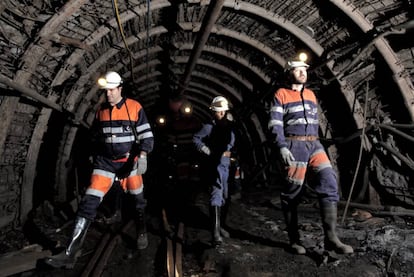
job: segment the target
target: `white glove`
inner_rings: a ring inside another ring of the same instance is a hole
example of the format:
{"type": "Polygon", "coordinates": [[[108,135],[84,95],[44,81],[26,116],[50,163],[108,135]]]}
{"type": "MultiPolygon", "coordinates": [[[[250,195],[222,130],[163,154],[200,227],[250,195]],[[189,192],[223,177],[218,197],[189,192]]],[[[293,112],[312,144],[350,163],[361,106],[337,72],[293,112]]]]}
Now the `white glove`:
{"type": "Polygon", "coordinates": [[[202,150],[200,151],[207,155],[210,155],[211,153],[211,152],[208,146],[204,145],[205,146],[202,146],[200,150],[202,150]]]}
{"type": "Polygon", "coordinates": [[[147,169],[147,157],[145,156],[141,156],[138,158],[137,167],[138,165],[137,170],[137,175],[141,175],[145,173],[147,169]]]}
{"type": "Polygon", "coordinates": [[[280,153],[283,161],[286,165],[292,165],[292,162],[296,160],[295,159],[293,155],[289,149],[285,147],[283,147],[280,149],[280,153]]]}

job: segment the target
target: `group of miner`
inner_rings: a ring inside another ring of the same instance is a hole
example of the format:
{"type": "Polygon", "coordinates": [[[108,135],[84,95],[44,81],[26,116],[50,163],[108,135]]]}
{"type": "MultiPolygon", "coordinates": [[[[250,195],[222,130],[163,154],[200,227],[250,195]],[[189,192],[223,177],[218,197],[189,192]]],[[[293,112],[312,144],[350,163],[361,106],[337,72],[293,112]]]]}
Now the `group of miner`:
{"type": "MultiPolygon", "coordinates": [[[[106,90],[106,101],[98,110],[91,129],[95,142],[96,151],[93,161],[93,168],[89,186],[79,205],[76,215],[73,231],[64,251],[45,259],[46,263],[55,268],[73,268],[80,253],[89,226],[96,218],[98,207],[113,184],[120,185],[135,204],[136,240],[138,250],[146,249],[148,245],[145,211],[147,201],[144,196],[143,174],[147,171],[147,156],[154,148],[154,137],[150,124],[142,106],[138,101],[125,97],[123,91],[123,80],[117,72],[111,71],[97,81],[100,88],[106,90]]],[[[319,122],[318,117],[318,104],[314,92],[305,86],[308,79],[308,64],[298,60],[287,61],[285,69],[286,85],[277,89],[272,100],[268,125],[273,149],[278,155],[284,177],[281,195],[281,205],[288,233],[290,250],[297,254],[306,254],[306,249],[301,243],[298,227],[298,208],[308,170],[313,176],[311,184],[318,197],[321,217],[324,233],[324,246],[326,250],[344,254],[353,253],[353,248],[341,242],[336,233],[338,190],[337,178],[330,161],[318,137],[319,122]]],[[[209,201],[213,245],[221,245],[224,236],[222,225],[225,209],[229,196],[229,174],[232,150],[235,146],[235,136],[233,118],[229,112],[230,104],[224,96],[215,96],[209,107],[212,114],[211,121],[203,124],[200,130],[193,135],[193,142],[196,149],[205,161],[202,170],[203,178],[209,185],[210,200],[209,201]]]]}

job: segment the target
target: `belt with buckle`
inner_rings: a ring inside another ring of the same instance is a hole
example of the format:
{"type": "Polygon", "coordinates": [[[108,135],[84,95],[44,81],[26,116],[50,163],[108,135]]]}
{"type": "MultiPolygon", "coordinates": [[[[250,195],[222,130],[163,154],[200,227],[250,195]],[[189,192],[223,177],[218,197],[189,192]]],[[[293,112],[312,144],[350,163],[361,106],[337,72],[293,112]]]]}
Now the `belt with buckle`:
{"type": "Polygon", "coordinates": [[[319,139],[317,136],[287,136],[286,139],[294,140],[305,141],[315,141],[319,139]]]}

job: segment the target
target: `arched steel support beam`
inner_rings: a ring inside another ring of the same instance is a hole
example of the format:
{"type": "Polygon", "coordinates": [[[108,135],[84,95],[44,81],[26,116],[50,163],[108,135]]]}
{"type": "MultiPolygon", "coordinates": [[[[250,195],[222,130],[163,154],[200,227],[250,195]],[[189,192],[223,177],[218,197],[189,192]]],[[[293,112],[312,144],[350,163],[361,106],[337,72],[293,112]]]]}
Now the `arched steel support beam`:
{"type": "MultiPolygon", "coordinates": [[[[215,69],[216,70],[221,72],[221,73],[226,75],[237,81],[242,85],[249,91],[253,91],[253,85],[249,81],[242,78],[235,72],[229,68],[224,66],[217,63],[214,63],[210,61],[202,59],[199,59],[197,63],[199,65],[215,69]]],[[[176,63],[187,63],[189,59],[188,57],[184,56],[177,56],[172,59],[176,63]]]]}
{"type": "MultiPolygon", "coordinates": [[[[203,50],[204,52],[208,52],[212,54],[222,56],[234,61],[250,71],[256,75],[261,79],[267,84],[271,83],[271,78],[264,73],[261,69],[254,65],[253,65],[247,60],[242,57],[238,56],[236,53],[228,51],[227,49],[223,49],[223,48],[206,45],[204,49],[203,50]]],[[[193,45],[189,43],[185,43],[178,46],[179,50],[191,50],[193,46],[193,45]]]]}
{"type": "MultiPolygon", "coordinates": [[[[412,82],[407,74],[404,74],[405,70],[406,70],[401,62],[385,38],[382,37],[375,40],[374,44],[383,57],[386,62],[393,73],[393,78],[400,90],[404,100],[412,121],[414,121],[414,88],[412,82]]],[[[373,24],[369,22],[363,14],[353,4],[348,1],[340,0],[329,0],[343,12],[360,27],[362,31],[366,33],[374,28],[373,24]]]]}
{"type": "MultiPolygon", "coordinates": [[[[61,84],[73,74],[76,68],[76,65],[80,63],[84,57],[85,51],[84,49],[76,49],[68,58],[65,63],[56,75],[52,83],[52,87],[61,84]]],[[[117,28],[117,24],[116,19],[112,19],[107,22],[107,24],[101,26],[94,31],[90,36],[85,39],[84,44],[91,46],[101,41],[103,37],[107,36],[110,31],[117,28]],[[109,25],[112,28],[108,28],[109,25]]],[[[138,16],[144,16],[147,12],[147,5],[140,5],[131,10],[126,11],[120,14],[121,22],[124,23],[128,20],[130,20],[138,16]]],[[[152,11],[168,7],[172,4],[166,0],[155,0],[151,1],[150,10],[152,11]]],[[[137,36],[141,37],[146,37],[146,33],[143,32],[143,33],[137,36]]],[[[71,16],[66,15],[64,22],[71,16]]],[[[83,0],[82,2],[88,2],[83,0]]],[[[84,3],[80,4],[83,5],[84,3]]]]}
{"type": "MultiPolygon", "coordinates": [[[[225,84],[218,79],[210,75],[204,74],[206,73],[193,72],[193,76],[196,77],[203,79],[215,84],[222,89],[223,92],[227,92],[228,93],[217,92],[217,94],[229,94],[240,103],[242,103],[243,99],[240,93],[236,91],[233,87],[231,87],[226,84],[225,84]]],[[[180,71],[179,73],[178,70],[172,70],[176,73],[174,74],[180,75],[180,71]]]]}
{"type": "Polygon", "coordinates": [[[314,52],[319,56],[321,56],[324,50],[311,36],[294,24],[285,18],[279,16],[272,11],[264,9],[260,6],[244,1],[236,0],[226,0],[224,4],[225,7],[231,9],[237,10],[249,14],[254,15],[270,22],[276,25],[290,33],[302,41],[306,45],[314,52]]]}
{"type": "MultiPolygon", "coordinates": [[[[101,66],[105,65],[108,59],[117,54],[120,50],[112,48],[101,55],[94,63],[89,66],[87,71],[79,78],[66,98],[65,104],[65,108],[72,112],[75,109],[76,105],[79,101],[79,99],[85,100],[86,99],[90,99],[90,94],[97,93],[93,89],[89,90],[86,96],[82,94],[85,89],[92,78],[94,79],[93,84],[98,77],[96,74],[101,66]]],[[[157,35],[168,32],[166,31],[168,30],[161,26],[153,28],[150,32],[150,35],[157,35]]],[[[139,40],[136,36],[132,36],[127,38],[128,45],[135,43],[139,40]]],[[[123,42],[119,42],[117,48],[121,49],[125,48],[123,42]]],[[[117,68],[113,68],[114,71],[124,66],[121,63],[117,68]]],[[[79,114],[79,109],[77,109],[76,114],[81,117],[84,114],[79,114]]],[[[87,106],[90,103],[86,103],[87,106]]]]}
{"type": "MultiPolygon", "coordinates": [[[[242,33],[220,26],[214,25],[212,28],[211,33],[231,38],[240,41],[256,50],[260,52],[278,64],[279,66],[284,67],[286,60],[278,54],[269,47],[261,42],[250,37],[242,33]]],[[[187,31],[191,31],[195,32],[199,30],[200,23],[184,22],[179,22],[178,24],[183,30],[187,31]]]]}

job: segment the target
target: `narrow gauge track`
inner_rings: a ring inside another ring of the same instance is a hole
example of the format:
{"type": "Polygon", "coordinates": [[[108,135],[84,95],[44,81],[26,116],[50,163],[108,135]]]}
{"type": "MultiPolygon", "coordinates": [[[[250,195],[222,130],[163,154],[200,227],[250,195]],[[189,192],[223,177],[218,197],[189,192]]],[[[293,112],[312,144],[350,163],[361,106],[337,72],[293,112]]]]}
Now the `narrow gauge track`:
{"type": "Polygon", "coordinates": [[[171,226],[168,221],[166,212],[163,208],[162,212],[164,231],[165,229],[166,234],[165,238],[166,242],[166,268],[168,277],[179,277],[183,276],[182,267],[182,245],[184,233],[184,225],[181,221],[178,225],[177,231],[175,234],[171,228],[171,226]]]}
{"type": "Polygon", "coordinates": [[[133,220],[131,220],[125,224],[120,232],[114,236],[110,232],[106,232],[103,236],[92,257],[86,266],[81,275],[82,277],[93,276],[101,276],[106,265],[111,256],[113,251],[117,245],[121,242],[121,237],[122,233],[126,233],[132,228],[134,228],[134,224],[133,220]]]}
{"type": "MultiPolygon", "coordinates": [[[[108,231],[103,235],[92,256],[80,275],[81,277],[94,276],[102,276],[107,265],[110,260],[114,250],[122,240],[122,234],[129,233],[135,227],[134,220],[129,220],[116,235],[108,231]]],[[[164,237],[165,245],[164,270],[167,277],[183,277],[182,266],[182,245],[184,233],[184,224],[180,221],[175,233],[168,221],[166,212],[163,208],[162,213],[163,224],[165,236],[164,237]]]]}

